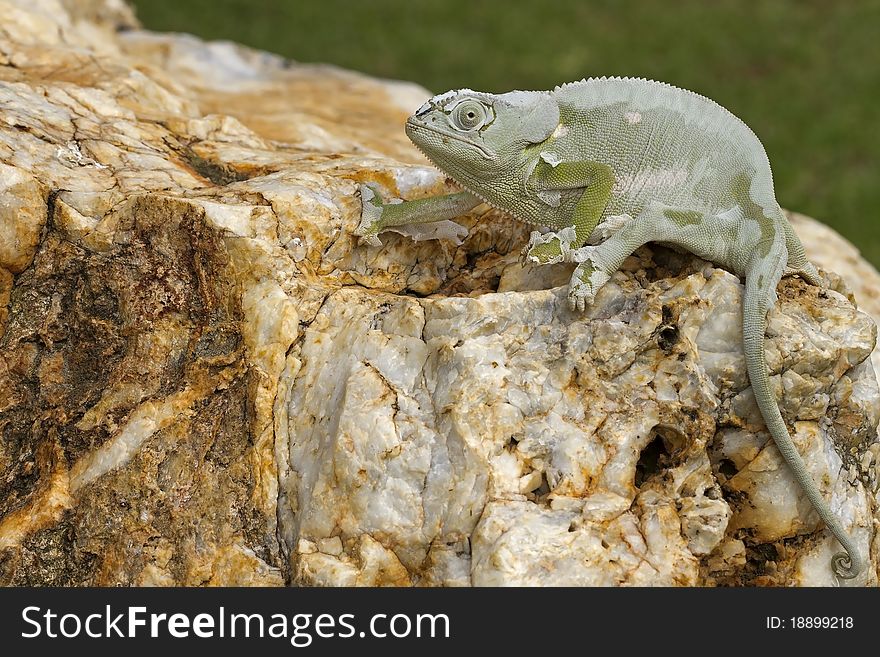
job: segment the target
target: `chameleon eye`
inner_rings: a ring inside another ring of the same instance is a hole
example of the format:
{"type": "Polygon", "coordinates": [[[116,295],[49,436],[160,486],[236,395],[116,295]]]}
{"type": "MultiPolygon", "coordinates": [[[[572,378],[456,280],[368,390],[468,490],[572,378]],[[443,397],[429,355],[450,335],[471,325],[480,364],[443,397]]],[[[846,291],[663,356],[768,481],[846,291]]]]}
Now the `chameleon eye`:
{"type": "Polygon", "coordinates": [[[472,131],[477,130],[485,125],[487,118],[487,110],[483,104],[474,100],[465,100],[457,105],[453,110],[451,115],[452,121],[457,128],[464,131],[472,131]]]}

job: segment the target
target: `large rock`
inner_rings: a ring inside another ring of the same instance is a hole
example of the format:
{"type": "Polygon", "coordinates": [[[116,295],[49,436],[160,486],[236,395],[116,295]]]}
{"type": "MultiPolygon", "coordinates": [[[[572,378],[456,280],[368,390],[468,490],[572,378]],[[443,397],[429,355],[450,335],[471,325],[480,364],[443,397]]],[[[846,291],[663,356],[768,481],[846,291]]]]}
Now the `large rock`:
{"type": "MultiPolygon", "coordinates": [[[[462,221],[471,230],[463,243],[388,233],[381,248],[359,246],[351,234],[358,217],[357,182],[377,181],[392,195],[428,194],[449,186],[405,140],[400,124],[428,93],[412,85],[378,81],[329,67],[297,65],[236,46],[140,32],[120,2],[0,1],[0,584],[258,584],[411,585],[580,584],[834,584],[828,561],[836,549],[766,435],[745,375],[739,328],[741,285],[736,277],[694,257],[658,247],[641,249],[581,316],[568,311],[564,296],[565,266],[524,270],[516,263],[529,229],[483,206],[462,221]]],[[[877,584],[877,386],[869,356],[875,344],[875,323],[855,308],[842,283],[831,275],[829,290],[786,279],[769,322],[768,359],[796,442],[820,487],[866,554],[873,543],[872,566],[855,584],[877,584]]]]}

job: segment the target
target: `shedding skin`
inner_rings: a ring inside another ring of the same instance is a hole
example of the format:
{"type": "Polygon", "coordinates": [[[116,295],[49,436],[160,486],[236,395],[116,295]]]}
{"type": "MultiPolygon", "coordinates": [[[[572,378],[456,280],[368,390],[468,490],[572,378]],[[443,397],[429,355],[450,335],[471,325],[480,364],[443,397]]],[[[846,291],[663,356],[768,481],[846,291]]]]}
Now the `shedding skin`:
{"type": "Polygon", "coordinates": [[[569,283],[568,300],[572,310],[583,311],[630,253],[650,241],[678,245],[745,278],[742,326],[744,355],[755,399],[775,444],[817,513],[845,551],[834,556],[831,566],[838,577],[852,580],[865,570],[865,559],[821,494],[791,438],[772,391],[764,350],[767,311],[776,303],[776,286],[783,275],[798,275],[814,286],[822,283],[775,198],[769,161],[759,140],[741,120],[709,99],[666,84],[631,78],[597,78],[564,85],[549,92],[513,92],[498,95],[465,90],[447,92],[429,100],[406,122],[407,135],[433,163],[465,190],[456,194],[385,204],[376,186],[361,185],[362,219],[354,233],[372,245],[380,244],[378,234],[388,227],[453,219],[484,201],[531,225],[551,227],[552,233],[533,232],[523,258],[536,264],[578,262],[569,283]]]}

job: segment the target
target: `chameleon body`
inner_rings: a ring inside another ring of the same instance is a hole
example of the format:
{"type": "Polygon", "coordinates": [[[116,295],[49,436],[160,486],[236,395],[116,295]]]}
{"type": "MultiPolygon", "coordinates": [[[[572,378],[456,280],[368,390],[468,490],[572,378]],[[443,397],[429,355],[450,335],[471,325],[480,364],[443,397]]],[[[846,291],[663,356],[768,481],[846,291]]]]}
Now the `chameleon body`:
{"type": "Polygon", "coordinates": [[[857,547],[829,509],[793,443],[772,392],[764,352],[766,314],[776,301],[776,287],[783,274],[797,274],[813,285],[822,284],[776,200],[769,161],[759,140],[741,120],[708,98],[662,83],[632,78],[599,78],[566,84],[549,91],[516,91],[498,95],[462,89],[434,96],[406,121],[406,134],[433,163],[465,190],[456,194],[385,204],[375,186],[361,186],[363,214],[355,233],[368,243],[379,244],[377,234],[391,227],[445,220],[460,216],[483,201],[531,225],[549,227],[553,232],[533,232],[523,255],[533,263],[577,262],[567,293],[572,309],[583,310],[628,255],[647,242],[672,243],[745,277],[742,326],[744,354],[754,395],[773,440],[819,516],[844,548],[831,563],[841,578],[855,578],[865,566],[857,547]]]}

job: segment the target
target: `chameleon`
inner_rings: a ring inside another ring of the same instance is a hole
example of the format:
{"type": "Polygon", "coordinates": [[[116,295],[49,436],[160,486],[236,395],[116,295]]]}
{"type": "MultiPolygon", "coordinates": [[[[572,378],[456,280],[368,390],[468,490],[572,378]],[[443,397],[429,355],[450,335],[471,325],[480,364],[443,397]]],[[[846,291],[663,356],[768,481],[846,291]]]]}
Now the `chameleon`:
{"type": "Polygon", "coordinates": [[[462,88],[434,96],[406,120],[405,133],[430,161],[461,188],[461,192],[405,201],[383,199],[378,185],[360,184],[361,218],[354,232],[366,244],[381,245],[377,235],[389,228],[451,220],[484,202],[521,221],[550,231],[533,231],[522,257],[529,264],[576,263],[566,296],[572,311],[583,311],[628,256],[647,242],[671,243],[745,278],[742,311],[743,349],[749,380],[768,432],[813,508],[845,551],[834,555],[831,565],[838,578],[856,578],[866,565],[856,545],[827,505],[791,438],[772,390],[764,352],[767,311],[776,304],[776,288],[783,275],[796,275],[818,287],[823,282],[776,200],[769,158],[755,133],[731,112],[701,94],[643,78],[600,77],[564,84],[549,91],[513,91],[497,95],[462,88]]]}

